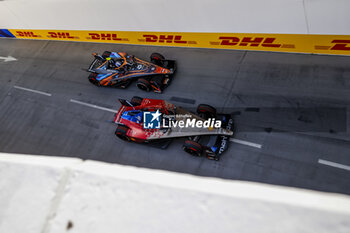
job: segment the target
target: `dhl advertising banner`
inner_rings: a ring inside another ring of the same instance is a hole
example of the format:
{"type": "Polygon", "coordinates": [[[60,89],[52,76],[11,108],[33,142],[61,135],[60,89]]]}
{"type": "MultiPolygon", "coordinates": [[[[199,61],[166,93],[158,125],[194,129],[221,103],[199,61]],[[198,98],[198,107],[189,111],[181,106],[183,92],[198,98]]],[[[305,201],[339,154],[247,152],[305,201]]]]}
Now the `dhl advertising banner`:
{"type": "Polygon", "coordinates": [[[281,52],[308,53],[344,55],[350,55],[350,35],[320,35],[298,34],[267,34],[245,33],[211,33],[167,32],[148,32],[126,31],[107,31],[53,30],[44,30],[0,29],[0,37],[9,37],[25,39],[54,40],[92,42],[127,44],[167,46],[206,48],[224,49],[266,51],[281,52]]]}

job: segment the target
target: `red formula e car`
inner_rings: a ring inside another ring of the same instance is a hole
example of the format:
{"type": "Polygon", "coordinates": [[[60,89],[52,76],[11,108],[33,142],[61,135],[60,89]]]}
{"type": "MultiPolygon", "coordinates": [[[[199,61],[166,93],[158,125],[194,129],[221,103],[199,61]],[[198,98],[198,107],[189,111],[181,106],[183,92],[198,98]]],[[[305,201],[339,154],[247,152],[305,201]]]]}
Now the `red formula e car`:
{"type": "Polygon", "coordinates": [[[173,138],[184,137],[188,137],[183,146],[183,150],[194,156],[205,156],[210,159],[219,160],[220,155],[228,148],[229,141],[229,137],[233,135],[233,120],[230,114],[217,114],[216,109],[208,105],[202,104],[198,105],[197,110],[197,114],[193,113],[166,101],[162,100],[142,98],[134,96],[131,101],[123,100],[119,100],[122,105],[115,117],[114,122],[118,125],[115,132],[116,136],[121,139],[126,141],[149,144],[164,149],[167,147],[173,138]]]}
{"type": "Polygon", "coordinates": [[[150,57],[150,62],[144,61],[132,55],[129,55],[124,52],[112,52],[106,51],[101,55],[94,53],[93,55],[95,59],[90,66],[87,71],[92,73],[89,76],[89,81],[93,84],[99,86],[111,86],[125,88],[129,86],[133,80],[137,80],[136,84],[138,88],[144,91],[153,91],[160,94],[166,87],[170,85],[176,70],[176,62],[173,60],[166,60],[160,53],[152,53],[150,57]]]}

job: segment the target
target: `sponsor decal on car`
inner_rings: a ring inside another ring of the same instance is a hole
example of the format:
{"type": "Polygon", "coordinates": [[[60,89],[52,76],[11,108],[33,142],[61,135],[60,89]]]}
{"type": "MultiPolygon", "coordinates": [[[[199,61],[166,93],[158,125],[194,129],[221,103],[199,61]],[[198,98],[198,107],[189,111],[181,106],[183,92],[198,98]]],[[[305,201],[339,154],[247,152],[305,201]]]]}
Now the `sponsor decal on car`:
{"type": "MultiPolygon", "coordinates": [[[[226,150],[227,146],[227,145],[229,138],[228,136],[222,136],[222,139],[221,144],[219,150],[219,154],[223,153],[226,150]]],[[[229,120],[226,127],[227,130],[232,130],[232,127],[233,121],[234,120],[230,119],[229,120]]]]}

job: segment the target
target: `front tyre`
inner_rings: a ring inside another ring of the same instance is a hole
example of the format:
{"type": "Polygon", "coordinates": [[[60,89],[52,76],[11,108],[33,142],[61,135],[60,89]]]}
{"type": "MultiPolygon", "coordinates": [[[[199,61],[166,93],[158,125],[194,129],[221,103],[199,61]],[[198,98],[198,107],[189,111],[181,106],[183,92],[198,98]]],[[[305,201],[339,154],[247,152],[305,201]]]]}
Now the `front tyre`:
{"type": "Polygon", "coordinates": [[[216,109],[213,107],[209,105],[205,104],[199,104],[197,108],[197,113],[199,114],[203,114],[208,118],[215,118],[216,116],[216,109]]]}
{"type": "Polygon", "coordinates": [[[97,75],[98,74],[92,73],[91,73],[88,78],[91,83],[96,86],[100,86],[100,82],[96,79],[97,75]]]}
{"type": "Polygon", "coordinates": [[[194,141],[190,140],[186,140],[183,146],[183,150],[193,156],[200,157],[202,154],[203,149],[201,145],[198,143],[194,141]]]}
{"type": "Polygon", "coordinates": [[[138,79],[136,84],[138,88],[144,91],[149,92],[151,89],[152,88],[150,83],[147,79],[141,78],[139,79],[138,79]]]}
{"type": "Polygon", "coordinates": [[[123,125],[118,125],[115,132],[115,135],[122,140],[126,141],[130,141],[130,139],[127,135],[127,133],[129,129],[127,126],[123,125]]]}
{"type": "Polygon", "coordinates": [[[150,57],[151,62],[159,66],[163,66],[165,58],[164,56],[159,53],[152,53],[150,57]]]}
{"type": "Polygon", "coordinates": [[[130,103],[134,106],[138,106],[141,105],[141,104],[143,100],[143,98],[136,96],[135,96],[131,99],[130,103]]]}

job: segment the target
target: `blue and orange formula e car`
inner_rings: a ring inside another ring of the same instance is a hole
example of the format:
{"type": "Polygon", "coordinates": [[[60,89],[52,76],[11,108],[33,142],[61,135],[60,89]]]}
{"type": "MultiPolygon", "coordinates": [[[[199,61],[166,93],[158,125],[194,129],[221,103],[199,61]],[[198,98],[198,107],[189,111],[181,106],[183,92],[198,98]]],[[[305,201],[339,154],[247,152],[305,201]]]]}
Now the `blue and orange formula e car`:
{"type": "Polygon", "coordinates": [[[165,149],[174,138],[185,137],[187,139],[183,145],[183,150],[188,153],[194,156],[205,156],[209,159],[215,160],[219,160],[220,155],[228,148],[229,139],[233,134],[233,120],[230,114],[217,114],[215,108],[205,104],[198,105],[197,110],[197,114],[193,113],[173,104],[163,100],[143,98],[135,96],[130,101],[124,100],[119,100],[122,105],[115,116],[114,121],[117,125],[115,133],[118,138],[126,141],[147,144],[165,149]]]}
{"type": "Polygon", "coordinates": [[[125,88],[129,86],[133,80],[137,80],[136,84],[138,88],[144,91],[153,91],[160,94],[166,87],[170,85],[176,70],[176,62],[173,60],[166,60],[160,53],[152,53],[150,57],[150,62],[144,61],[132,55],[129,55],[124,52],[113,52],[105,51],[101,56],[93,52],[94,60],[87,71],[92,73],[89,76],[89,81],[93,84],[99,86],[111,86],[125,88]]]}

